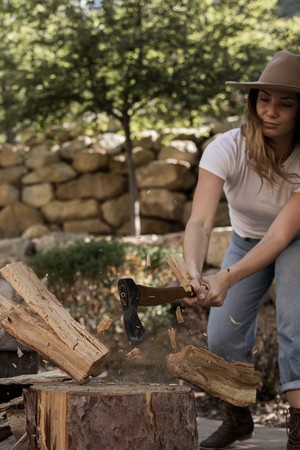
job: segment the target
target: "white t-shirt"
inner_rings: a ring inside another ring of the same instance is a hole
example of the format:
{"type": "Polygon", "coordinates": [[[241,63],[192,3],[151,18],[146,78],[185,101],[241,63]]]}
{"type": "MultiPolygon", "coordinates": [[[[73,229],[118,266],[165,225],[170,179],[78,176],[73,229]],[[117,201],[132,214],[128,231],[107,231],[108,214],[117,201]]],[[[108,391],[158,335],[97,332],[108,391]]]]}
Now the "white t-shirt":
{"type": "MultiPolygon", "coordinates": [[[[263,185],[261,185],[261,179],[258,174],[247,165],[245,147],[245,140],[239,129],[233,129],[223,134],[208,145],[203,154],[199,164],[200,167],[216,175],[224,180],[224,191],[228,202],[230,219],[232,227],[239,236],[259,239],[262,238],[275,218],[281,208],[286,202],[293,192],[300,192],[300,187],[284,181],[280,186],[273,187],[264,179],[263,185]]],[[[300,176],[300,145],[297,145],[293,152],[284,163],[284,167],[286,171],[296,173],[300,176]]]]}

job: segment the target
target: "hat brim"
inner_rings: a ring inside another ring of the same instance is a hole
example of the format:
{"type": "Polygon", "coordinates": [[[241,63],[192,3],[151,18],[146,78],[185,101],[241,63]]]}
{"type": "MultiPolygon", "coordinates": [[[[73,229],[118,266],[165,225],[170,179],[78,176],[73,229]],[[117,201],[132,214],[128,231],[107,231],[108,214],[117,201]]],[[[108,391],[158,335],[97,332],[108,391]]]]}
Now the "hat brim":
{"type": "Polygon", "coordinates": [[[246,89],[269,89],[280,90],[286,92],[300,93],[300,86],[285,85],[281,84],[277,84],[258,82],[242,82],[226,81],[226,85],[237,88],[246,89]]]}

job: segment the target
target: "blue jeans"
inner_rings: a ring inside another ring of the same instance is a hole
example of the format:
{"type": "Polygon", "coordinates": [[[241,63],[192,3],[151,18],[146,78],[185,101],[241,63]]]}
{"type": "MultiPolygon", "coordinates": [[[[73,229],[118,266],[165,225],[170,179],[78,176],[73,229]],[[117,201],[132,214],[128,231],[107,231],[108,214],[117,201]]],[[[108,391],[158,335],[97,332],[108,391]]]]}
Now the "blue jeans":
{"type": "MultiPolygon", "coordinates": [[[[241,281],[229,289],[226,299],[222,307],[212,307],[210,310],[208,326],[208,346],[209,350],[230,362],[237,361],[252,362],[252,350],[255,343],[258,312],[267,295],[274,278],[276,285],[276,308],[278,343],[278,357],[281,387],[281,392],[300,388],[300,235],[298,235],[278,257],[276,261],[258,272],[241,281]]],[[[257,239],[241,238],[233,231],[232,239],[225,256],[223,263],[223,268],[230,266],[241,259],[249,250],[259,242],[257,239]]]]}

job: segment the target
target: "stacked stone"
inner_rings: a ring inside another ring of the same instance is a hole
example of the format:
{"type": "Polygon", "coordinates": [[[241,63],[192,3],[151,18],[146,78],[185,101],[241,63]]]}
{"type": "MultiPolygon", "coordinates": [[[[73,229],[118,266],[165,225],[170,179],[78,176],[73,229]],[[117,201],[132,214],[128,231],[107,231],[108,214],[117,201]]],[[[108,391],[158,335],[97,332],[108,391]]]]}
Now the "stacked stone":
{"type": "MultiPolygon", "coordinates": [[[[72,137],[65,135],[65,141],[54,144],[55,140],[45,137],[39,141],[27,146],[20,144],[15,145],[3,144],[0,147],[0,238],[19,236],[37,237],[52,231],[62,231],[72,233],[89,233],[99,235],[130,235],[130,205],[128,172],[123,135],[107,132],[92,138],[81,136],[72,137]]],[[[188,130],[188,134],[177,134],[176,138],[165,145],[166,137],[155,132],[146,133],[134,142],[133,156],[139,193],[142,234],[161,234],[180,231],[184,229],[191,210],[191,201],[197,180],[198,164],[204,147],[213,134],[210,126],[195,130],[188,130]]],[[[223,198],[216,220],[215,226],[228,225],[227,203],[223,198]]]]}

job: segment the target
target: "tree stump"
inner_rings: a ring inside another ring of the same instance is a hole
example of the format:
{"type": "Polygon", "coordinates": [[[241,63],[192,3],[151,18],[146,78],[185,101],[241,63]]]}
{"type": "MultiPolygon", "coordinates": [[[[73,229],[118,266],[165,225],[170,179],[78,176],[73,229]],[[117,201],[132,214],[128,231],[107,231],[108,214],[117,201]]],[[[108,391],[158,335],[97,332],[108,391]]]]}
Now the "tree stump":
{"type": "Polygon", "coordinates": [[[195,399],[192,389],[186,386],[150,384],[129,384],[125,385],[107,384],[97,384],[95,379],[86,385],[80,386],[73,382],[34,385],[24,390],[25,408],[27,420],[27,429],[31,450],[131,450],[135,449],[146,450],[196,450],[198,441],[197,431],[195,399]]]}

